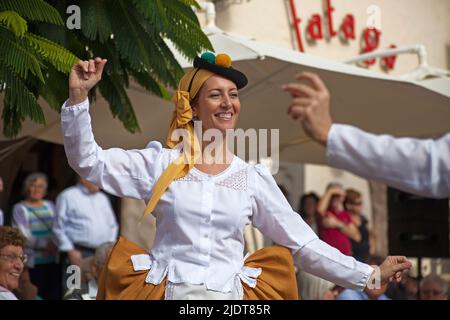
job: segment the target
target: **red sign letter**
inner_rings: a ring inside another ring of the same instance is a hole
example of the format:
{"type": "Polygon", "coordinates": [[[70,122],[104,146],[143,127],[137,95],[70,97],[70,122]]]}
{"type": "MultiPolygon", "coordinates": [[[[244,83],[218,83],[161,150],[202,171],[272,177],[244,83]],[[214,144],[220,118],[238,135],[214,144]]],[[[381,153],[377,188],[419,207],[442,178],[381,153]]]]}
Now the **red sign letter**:
{"type": "Polygon", "coordinates": [[[299,26],[299,25],[301,21],[297,16],[294,0],[290,0],[290,6],[293,18],[293,24],[295,31],[299,49],[302,52],[304,52],[304,50],[301,38],[301,32],[299,26]]]}
{"type": "MultiPolygon", "coordinates": [[[[395,65],[395,62],[397,57],[396,55],[392,55],[394,56],[384,57],[382,60],[383,66],[388,70],[393,70],[395,65]]],[[[396,48],[396,45],[392,44],[391,44],[389,48],[396,48]]]]}
{"type": "MultiPolygon", "coordinates": [[[[364,43],[363,45],[362,52],[365,53],[373,51],[379,46],[379,43],[381,32],[375,28],[365,28],[363,32],[363,39],[364,43]]],[[[373,65],[376,61],[376,59],[371,59],[363,62],[367,65],[373,65]]]]}
{"type": "Polygon", "coordinates": [[[329,34],[330,38],[336,35],[338,33],[333,29],[332,12],[335,10],[334,7],[331,6],[331,0],[327,0],[327,14],[328,20],[329,34]]]}
{"type": "Polygon", "coordinates": [[[321,16],[318,14],[314,14],[309,21],[307,26],[307,30],[309,37],[309,39],[315,41],[323,38],[322,29],[322,25],[321,16]]]}
{"type": "Polygon", "coordinates": [[[347,14],[343,21],[341,25],[341,31],[344,36],[346,40],[355,39],[355,25],[354,16],[351,14],[347,14]]]}

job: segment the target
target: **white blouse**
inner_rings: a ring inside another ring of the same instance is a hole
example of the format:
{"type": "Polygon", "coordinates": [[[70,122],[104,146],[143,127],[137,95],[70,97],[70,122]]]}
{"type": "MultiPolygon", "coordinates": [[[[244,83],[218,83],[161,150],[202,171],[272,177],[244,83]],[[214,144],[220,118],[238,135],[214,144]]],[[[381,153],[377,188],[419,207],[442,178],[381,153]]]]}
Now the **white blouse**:
{"type": "MultiPolygon", "coordinates": [[[[146,279],[147,283],[158,284],[166,277],[171,283],[205,284],[207,289],[227,293],[237,290],[242,293],[241,280],[253,287],[261,270],[244,267],[244,225],[251,223],[276,243],[289,248],[303,270],[347,288],[363,290],[374,268],[341,253],[336,249],[321,241],[311,229],[291,207],[283,195],[269,171],[260,165],[250,165],[235,156],[230,166],[219,175],[208,175],[194,168],[184,177],[174,181],[163,195],[153,213],[158,221],[154,245],[149,254],[132,256],[134,270],[150,270],[146,279]]],[[[63,106],[61,113],[65,150],[70,165],[80,175],[98,185],[107,192],[119,196],[149,200],[153,186],[161,174],[180,153],[178,149],[163,148],[160,142],[153,141],[143,150],[126,150],[115,148],[104,150],[95,143],[89,113],[89,101],[71,107],[63,106]]]]}

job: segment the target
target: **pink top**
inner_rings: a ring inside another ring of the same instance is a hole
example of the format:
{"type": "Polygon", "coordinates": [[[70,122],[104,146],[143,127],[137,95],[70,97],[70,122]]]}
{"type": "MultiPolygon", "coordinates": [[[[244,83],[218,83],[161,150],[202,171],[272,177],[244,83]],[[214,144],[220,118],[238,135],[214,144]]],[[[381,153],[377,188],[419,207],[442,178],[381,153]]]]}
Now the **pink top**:
{"type": "Polygon", "coordinates": [[[17,300],[17,297],[10,291],[4,287],[0,285],[0,300],[17,300]]]}
{"type": "MultiPolygon", "coordinates": [[[[350,239],[342,232],[337,228],[325,228],[319,223],[319,238],[330,245],[336,248],[344,254],[347,255],[351,255],[352,252],[350,239]]],[[[351,217],[350,213],[346,211],[342,211],[337,213],[329,209],[325,215],[333,215],[342,222],[347,225],[351,222],[351,217]]]]}

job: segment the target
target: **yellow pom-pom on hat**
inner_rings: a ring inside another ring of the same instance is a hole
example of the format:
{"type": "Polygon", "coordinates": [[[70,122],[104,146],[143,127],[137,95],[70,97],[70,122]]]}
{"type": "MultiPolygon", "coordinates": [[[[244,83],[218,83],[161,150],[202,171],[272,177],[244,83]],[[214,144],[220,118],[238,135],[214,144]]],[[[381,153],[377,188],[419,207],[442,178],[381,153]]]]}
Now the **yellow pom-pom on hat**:
{"type": "Polygon", "coordinates": [[[229,55],[225,54],[218,54],[215,58],[215,64],[223,67],[227,68],[231,67],[232,61],[229,55]]]}

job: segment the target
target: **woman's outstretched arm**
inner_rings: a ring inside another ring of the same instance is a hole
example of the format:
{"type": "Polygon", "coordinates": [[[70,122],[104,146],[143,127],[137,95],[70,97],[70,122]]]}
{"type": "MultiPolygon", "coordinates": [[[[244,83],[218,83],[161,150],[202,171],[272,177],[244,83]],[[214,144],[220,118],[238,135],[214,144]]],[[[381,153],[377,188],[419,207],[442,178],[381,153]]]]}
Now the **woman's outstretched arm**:
{"type": "Polygon", "coordinates": [[[95,60],[81,61],[74,65],[69,77],[69,98],[61,109],[61,125],[64,137],[64,145],[69,164],[79,175],[97,185],[109,193],[119,196],[123,196],[147,200],[150,196],[155,179],[159,176],[168,162],[169,153],[167,149],[163,149],[161,144],[155,141],[150,143],[145,150],[124,150],[119,148],[103,149],[96,143],[92,130],[89,109],[88,93],[101,79],[106,60],[97,57],[95,60]]]}

